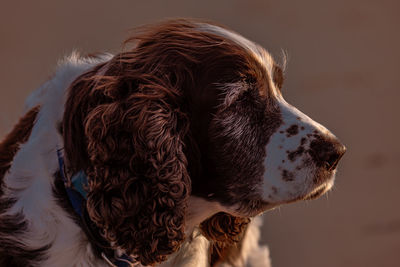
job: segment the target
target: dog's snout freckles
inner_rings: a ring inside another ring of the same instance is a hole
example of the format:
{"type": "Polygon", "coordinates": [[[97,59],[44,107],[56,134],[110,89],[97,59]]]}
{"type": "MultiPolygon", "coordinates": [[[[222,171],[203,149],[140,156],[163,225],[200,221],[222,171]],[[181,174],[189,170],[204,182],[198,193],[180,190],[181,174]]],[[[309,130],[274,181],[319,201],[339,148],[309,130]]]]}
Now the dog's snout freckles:
{"type": "Polygon", "coordinates": [[[283,120],[282,124],[271,138],[266,148],[266,158],[264,162],[265,169],[263,187],[263,195],[265,199],[271,203],[284,203],[306,198],[311,194],[317,197],[329,190],[333,185],[337,166],[346,149],[330,131],[323,126],[284,101],[280,102],[283,120]],[[271,188],[278,188],[281,190],[274,190],[271,188]]]}

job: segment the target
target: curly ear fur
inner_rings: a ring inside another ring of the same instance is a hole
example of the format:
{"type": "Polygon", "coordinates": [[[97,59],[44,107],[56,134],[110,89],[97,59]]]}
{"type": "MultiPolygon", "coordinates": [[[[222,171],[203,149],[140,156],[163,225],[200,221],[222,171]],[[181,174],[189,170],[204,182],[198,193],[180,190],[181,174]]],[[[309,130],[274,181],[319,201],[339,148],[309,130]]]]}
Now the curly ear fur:
{"type": "Polygon", "coordinates": [[[164,94],[150,89],[145,93],[139,96],[131,96],[121,103],[113,103],[102,105],[90,112],[86,120],[85,133],[88,139],[88,152],[92,165],[88,171],[90,191],[88,197],[87,207],[92,220],[104,229],[106,238],[131,254],[137,255],[142,263],[146,265],[165,260],[165,256],[173,253],[184,238],[184,222],[187,196],[190,189],[188,175],[186,171],[187,162],[183,150],[183,137],[187,131],[182,123],[184,115],[178,110],[167,103],[171,100],[164,94]]]}
{"type": "Polygon", "coordinates": [[[219,262],[223,261],[232,256],[230,252],[235,249],[238,244],[241,240],[249,223],[251,219],[247,218],[236,217],[226,213],[220,212],[215,215],[204,221],[200,225],[200,229],[203,235],[211,241],[210,252],[211,255],[210,260],[210,265],[213,266],[219,262]]]}
{"type": "Polygon", "coordinates": [[[190,191],[190,181],[187,171],[187,162],[183,149],[183,141],[188,131],[188,121],[185,114],[179,108],[180,93],[167,77],[162,80],[155,75],[132,66],[136,60],[122,62],[128,58],[121,54],[108,63],[108,69],[102,77],[97,74],[101,66],[77,79],[71,87],[64,117],[64,137],[67,160],[72,172],[82,169],[86,171],[89,181],[87,209],[91,219],[104,231],[103,235],[114,248],[120,248],[134,256],[144,265],[149,265],[166,260],[166,256],[176,251],[184,239],[184,226],[188,195],[190,191]]]}

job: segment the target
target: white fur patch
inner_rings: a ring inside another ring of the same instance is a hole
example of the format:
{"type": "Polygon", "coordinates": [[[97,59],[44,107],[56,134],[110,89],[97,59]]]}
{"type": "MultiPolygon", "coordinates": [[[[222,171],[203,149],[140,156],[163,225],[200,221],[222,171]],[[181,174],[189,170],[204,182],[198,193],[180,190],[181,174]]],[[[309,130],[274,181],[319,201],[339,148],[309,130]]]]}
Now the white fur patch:
{"type": "Polygon", "coordinates": [[[179,251],[170,257],[168,261],[156,266],[163,267],[209,267],[210,255],[209,251],[210,247],[210,243],[200,232],[198,228],[195,228],[192,233],[182,245],[179,251]]]}
{"type": "Polygon", "coordinates": [[[74,53],[61,62],[53,78],[31,94],[26,103],[26,110],[40,104],[41,108],[37,116],[37,121],[33,128],[29,140],[21,146],[15,157],[10,172],[4,177],[7,188],[4,197],[17,199],[16,203],[4,215],[11,215],[22,211],[29,224],[28,232],[19,237],[18,242],[22,242],[31,249],[40,248],[45,245],[51,244],[46,259],[41,266],[106,266],[103,261],[97,259],[94,255],[84,233],[69,216],[54,200],[52,194],[52,188],[54,180],[54,175],[58,168],[56,149],[62,146],[62,141],[57,130],[57,125],[62,119],[66,94],[66,90],[74,79],[88,69],[110,57],[109,54],[98,60],[90,59],[80,59],[78,53],[74,53]]]}

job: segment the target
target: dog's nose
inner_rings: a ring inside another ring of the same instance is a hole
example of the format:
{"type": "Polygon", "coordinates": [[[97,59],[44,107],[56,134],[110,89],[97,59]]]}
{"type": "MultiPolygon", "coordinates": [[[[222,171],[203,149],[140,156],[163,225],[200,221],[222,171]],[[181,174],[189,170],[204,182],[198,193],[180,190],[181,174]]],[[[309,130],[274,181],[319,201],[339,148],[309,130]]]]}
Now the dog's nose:
{"type": "Polygon", "coordinates": [[[318,167],[322,167],[329,171],[334,170],[337,166],[339,161],[346,151],[346,147],[342,144],[335,138],[331,137],[325,137],[317,136],[317,138],[310,143],[310,148],[309,153],[315,163],[318,167]]]}
{"type": "Polygon", "coordinates": [[[339,143],[337,143],[332,146],[334,146],[333,150],[329,153],[328,152],[328,157],[325,163],[325,168],[330,171],[335,169],[337,166],[339,162],[339,161],[344,154],[346,150],[346,148],[343,144],[339,143]]]}

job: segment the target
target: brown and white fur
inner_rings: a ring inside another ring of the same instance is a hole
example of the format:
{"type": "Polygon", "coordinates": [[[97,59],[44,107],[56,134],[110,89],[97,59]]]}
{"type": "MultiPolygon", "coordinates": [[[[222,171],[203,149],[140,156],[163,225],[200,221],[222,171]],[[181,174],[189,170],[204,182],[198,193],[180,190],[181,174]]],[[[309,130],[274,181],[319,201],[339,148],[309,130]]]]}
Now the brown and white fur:
{"type": "Polygon", "coordinates": [[[105,54],[94,57],[81,57],[75,53],[61,62],[54,76],[28,98],[26,106],[27,113],[0,145],[0,262],[1,266],[109,266],[94,250],[92,239],[87,236],[56,181],[60,172],[56,154],[57,148],[64,148],[68,176],[80,170],[87,172],[89,183],[86,207],[90,219],[113,250],[137,257],[138,264],[164,266],[269,266],[268,248],[258,245],[260,221],[250,219],[282,204],[318,197],[332,188],[337,164],[345,149],[332,133],[285,101],[280,90],[283,82],[282,70],[265,49],[224,27],[196,20],[172,20],[142,29],[129,41],[133,48],[116,55],[105,54]]]}

